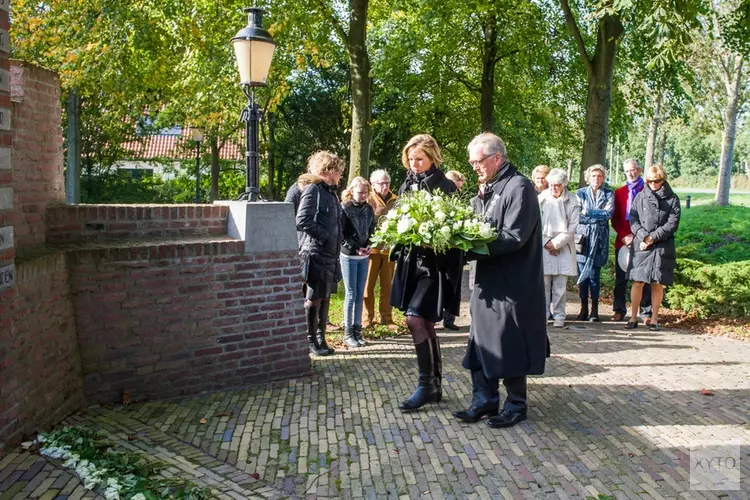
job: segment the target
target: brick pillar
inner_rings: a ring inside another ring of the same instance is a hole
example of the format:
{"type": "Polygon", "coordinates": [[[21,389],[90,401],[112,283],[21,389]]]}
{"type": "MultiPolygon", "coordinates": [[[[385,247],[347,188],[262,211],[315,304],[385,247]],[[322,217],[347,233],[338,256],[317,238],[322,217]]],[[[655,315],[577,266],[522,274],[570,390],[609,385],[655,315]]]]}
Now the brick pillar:
{"type": "MultiPolygon", "coordinates": [[[[14,228],[12,224],[14,203],[14,190],[12,186],[11,151],[11,109],[9,67],[9,0],[0,0],[0,387],[4,386],[3,381],[10,377],[9,368],[13,354],[10,341],[12,316],[11,306],[17,297],[15,261],[14,228]]],[[[19,405],[14,401],[8,402],[3,396],[0,400],[0,449],[14,431],[14,421],[19,413],[19,405]]]]}

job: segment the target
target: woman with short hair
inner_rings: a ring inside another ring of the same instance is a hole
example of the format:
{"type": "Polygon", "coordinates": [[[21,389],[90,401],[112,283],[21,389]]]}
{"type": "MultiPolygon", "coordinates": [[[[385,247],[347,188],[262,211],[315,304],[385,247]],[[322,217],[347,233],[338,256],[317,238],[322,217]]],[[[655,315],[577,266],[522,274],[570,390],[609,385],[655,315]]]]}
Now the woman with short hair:
{"type": "Polygon", "coordinates": [[[576,229],[576,243],[578,270],[579,277],[577,282],[581,307],[576,319],[582,321],[599,322],[598,303],[600,291],[600,269],[607,263],[609,252],[609,220],[612,216],[614,209],[614,195],[612,190],[604,186],[606,175],[606,170],[603,165],[596,164],[589,167],[585,173],[585,178],[589,185],[579,189],[576,194],[581,207],[581,212],[578,225],[576,229]],[[589,293],[592,305],[590,315],[588,304],[589,293]]]}
{"type": "Polygon", "coordinates": [[[554,327],[563,327],[566,314],[566,292],[567,276],[577,276],[577,268],[574,238],[580,215],[580,205],[577,197],[567,190],[568,178],[565,171],[555,168],[550,171],[546,178],[549,187],[538,195],[541,214],[543,241],[543,258],[545,293],[549,310],[550,298],[554,327]]]}
{"type": "Polygon", "coordinates": [[[327,318],[326,311],[330,303],[330,296],[337,291],[337,282],[340,278],[338,259],[341,243],[341,208],[335,189],[339,182],[344,169],[344,160],[327,151],[317,151],[308,160],[309,172],[300,176],[298,183],[303,190],[296,216],[296,229],[301,233],[299,238],[303,280],[305,285],[305,309],[308,342],[311,355],[322,356],[333,354],[333,350],[328,347],[325,338],[325,325],[319,330],[320,318],[327,318]]]}
{"type": "Polygon", "coordinates": [[[532,171],[531,175],[531,179],[537,192],[540,193],[548,188],[548,183],[546,179],[550,171],[550,167],[546,165],[537,165],[532,171]]]}
{"type": "Polygon", "coordinates": [[[659,331],[658,321],[659,311],[664,294],[664,285],[673,285],[676,260],[675,237],[681,215],[679,199],[667,182],[667,175],[661,164],[647,167],[644,175],[647,188],[643,190],[634,198],[630,213],[630,224],[634,239],[631,246],[630,263],[628,267],[628,278],[633,281],[631,291],[631,317],[626,327],[631,330],[637,327],[639,306],[644,285],[650,284],[652,309],[649,330],[659,331]]]}

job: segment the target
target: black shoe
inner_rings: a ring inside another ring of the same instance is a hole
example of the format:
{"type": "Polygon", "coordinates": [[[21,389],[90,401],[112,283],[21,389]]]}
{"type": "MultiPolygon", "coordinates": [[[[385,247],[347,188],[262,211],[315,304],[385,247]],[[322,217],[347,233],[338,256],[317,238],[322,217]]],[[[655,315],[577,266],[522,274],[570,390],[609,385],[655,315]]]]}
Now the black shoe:
{"type": "Polygon", "coordinates": [[[511,427],[528,418],[525,412],[514,413],[504,410],[497,415],[488,420],[487,425],[491,428],[506,428],[511,427]]]}
{"type": "Polygon", "coordinates": [[[449,322],[447,323],[444,322],[443,324],[444,328],[455,331],[459,330],[461,328],[454,323],[449,322]]]}
{"type": "Polygon", "coordinates": [[[657,323],[650,323],[648,326],[649,331],[660,331],[661,329],[657,323]]]}
{"type": "Polygon", "coordinates": [[[334,354],[335,350],[328,345],[325,338],[325,332],[318,329],[318,333],[316,339],[320,348],[325,350],[328,351],[328,354],[334,354]]]}
{"type": "Polygon", "coordinates": [[[638,322],[636,321],[628,321],[625,327],[627,329],[636,329],[638,326],[638,322]]]}
{"type": "Polygon", "coordinates": [[[472,405],[469,409],[453,412],[454,417],[465,422],[473,423],[478,421],[485,416],[493,417],[498,414],[498,406],[494,405],[476,407],[472,405]]]}
{"type": "Polygon", "coordinates": [[[596,300],[592,300],[592,307],[590,316],[588,317],[588,321],[593,322],[599,322],[598,305],[598,299],[596,300]]]}
{"type": "Polygon", "coordinates": [[[324,348],[318,344],[317,340],[310,336],[308,336],[308,343],[310,354],[315,357],[326,356],[330,355],[332,353],[328,351],[330,350],[324,348]]]}

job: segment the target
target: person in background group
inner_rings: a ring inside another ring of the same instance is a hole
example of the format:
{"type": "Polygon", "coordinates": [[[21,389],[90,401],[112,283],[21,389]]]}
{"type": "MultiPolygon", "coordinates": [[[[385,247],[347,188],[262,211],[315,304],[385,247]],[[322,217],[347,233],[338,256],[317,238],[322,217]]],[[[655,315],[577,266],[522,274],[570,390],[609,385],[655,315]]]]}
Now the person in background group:
{"type": "Polygon", "coordinates": [[[598,164],[589,167],[584,174],[589,186],[579,189],[576,194],[582,209],[576,232],[577,245],[584,247],[577,251],[578,273],[578,287],[581,309],[576,319],[580,321],[588,320],[594,322],[599,321],[598,310],[598,303],[600,291],[600,269],[606,264],[609,253],[609,220],[612,216],[614,208],[614,196],[612,191],[604,186],[606,171],[602,165],[598,164]],[[592,300],[590,315],[588,304],[589,292],[592,300]]]}
{"type": "Polygon", "coordinates": [[[323,356],[333,354],[334,350],[328,347],[325,337],[325,323],[319,318],[327,318],[331,294],[336,292],[340,273],[338,262],[342,236],[341,221],[341,207],[334,188],[339,183],[344,167],[343,159],[327,151],[320,151],[313,154],[308,161],[310,173],[303,174],[298,181],[303,190],[296,218],[296,229],[302,233],[300,248],[303,281],[305,285],[305,309],[309,350],[315,356],[323,356]]]}
{"type": "Polygon", "coordinates": [[[454,182],[458,191],[461,191],[466,181],[466,177],[462,173],[455,170],[451,170],[445,173],[447,178],[454,182]]]}
{"type": "MultiPolygon", "coordinates": [[[[624,161],[623,168],[627,184],[614,191],[614,209],[611,224],[616,233],[615,246],[615,283],[612,321],[621,321],[626,317],[627,311],[626,303],[627,279],[627,269],[622,268],[617,257],[621,248],[625,247],[630,250],[634,238],[630,223],[630,211],[636,195],[642,191],[645,186],[645,182],[641,176],[641,169],[637,160],[632,158],[624,161]]],[[[650,320],[651,306],[650,287],[645,287],[643,292],[640,304],[640,315],[647,324],[650,320]]]]}
{"type": "MultiPolygon", "coordinates": [[[[466,179],[462,173],[455,170],[451,170],[445,173],[447,178],[454,182],[458,191],[461,191],[466,179]]],[[[456,316],[447,309],[443,311],[443,324],[444,328],[455,331],[460,329],[455,323],[456,316]]]]}
{"type": "Polygon", "coordinates": [[[549,187],[538,195],[541,213],[545,293],[545,297],[551,298],[552,313],[555,327],[563,327],[566,314],[566,285],[568,276],[577,276],[577,266],[574,240],[575,232],[579,222],[580,206],[577,197],[567,190],[568,179],[565,171],[555,168],[550,171],[546,178],[549,187]]]}
{"type": "Polygon", "coordinates": [[[350,183],[344,195],[342,224],[343,240],[340,257],[342,273],[345,289],[344,312],[344,341],[349,348],[363,347],[366,343],[362,337],[362,311],[365,287],[367,278],[370,250],[369,241],[375,229],[375,217],[374,210],[367,202],[371,189],[370,183],[362,177],[355,177],[350,183]]]}
{"type": "Polygon", "coordinates": [[[550,167],[546,165],[539,165],[534,168],[532,172],[531,179],[534,185],[536,192],[540,193],[549,187],[546,178],[550,171],[550,167]]]}
{"type": "Polygon", "coordinates": [[[488,425],[493,428],[511,427],[527,418],[527,375],[544,373],[546,358],[549,354],[545,317],[541,314],[547,302],[544,295],[540,213],[537,195],[532,183],[509,162],[505,145],[499,137],[488,132],[474,138],[468,146],[469,160],[482,186],[478,196],[471,200],[473,209],[497,230],[498,238],[488,244],[489,254],[483,255],[467,252],[467,258],[477,262],[476,280],[470,303],[472,319],[470,334],[462,366],[471,371],[473,394],[469,409],[454,412],[455,418],[467,422],[475,422],[489,415],[488,425]],[[503,379],[508,396],[501,406],[499,395],[499,379],[503,379]]]}
{"type": "Polygon", "coordinates": [[[673,285],[676,260],[675,234],[678,229],[680,218],[680,201],[667,182],[667,175],[661,165],[654,165],[647,168],[645,175],[647,187],[634,199],[630,213],[630,223],[634,237],[631,248],[631,256],[628,274],[628,278],[633,281],[631,293],[631,314],[627,329],[637,328],[637,315],[643,287],[650,283],[652,308],[649,326],[650,330],[655,331],[659,330],[658,322],[660,305],[664,295],[664,286],[673,285]]]}
{"type": "MultiPolygon", "coordinates": [[[[367,273],[367,280],[364,297],[364,307],[362,324],[366,326],[375,322],[375,291],[376,283],[380,281],[380,291],[378,308],[380,316],[379,320],[381,324],[386,325],[391,329],[395,328],[392,316],[392,308],[390,304],[390,295],[395,264],[389,260],[390,248],[374,247],[369,256],[369,265],[367,273]]],[[[384,170],[375,170],[370,177],[372,188],[368,203],[374,210],[376,223],[394,206],[398,197],[390,190],[390,175],[384,170]]]]}
{"type": "MultiPolygon", "coordinates": [[[[453,314],[457,314],[460,303],[460,285],[463,257],[461,251],[449,251],[444,255],[437,255],[430,247],[396,245],[390,256],[397,261],[391,296],[391,304],[405,313],[407,326],[411,334],[416,351],[419,375],[417,389],[398,407],[403,411],[415,410],[430,402],[439,402],[442,397],[442,362],[439,342],[434,326],[441,318],[443,310],[447,309],[453,314]]],[[[398,191],[400,196],[412,191],[425,190],[433,194],[449,194],[455,192],[457,186],[438,168],[442,163],[442,156],[436,140],[428,134],[421,134],[411,138],[402,150],[402,163],[408,171],[406,179],[398,191]]]]}

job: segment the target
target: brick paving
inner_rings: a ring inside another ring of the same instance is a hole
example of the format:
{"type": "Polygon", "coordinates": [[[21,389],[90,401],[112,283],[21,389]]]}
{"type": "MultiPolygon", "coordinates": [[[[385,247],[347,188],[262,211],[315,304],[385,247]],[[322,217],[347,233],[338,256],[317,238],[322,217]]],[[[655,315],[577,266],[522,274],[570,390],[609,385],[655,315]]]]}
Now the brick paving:
{"type": "MultiPolygon", "coordinates": [[[[170,465],[165,474],[181,475],[213,489],[221,498],[561,498],[595,498],[601,494],[620,499],[661,498],[750,498],[750,342],[671,331],[623,330],[624,324],[569,322],[567,328],[549,328],[553,351],[546,374],[529,380],[529,419],[512,429],[492,430],[483,422],[467,424],[456,421],[450,412],[466,406],[471,393],[470,374],[460,367],[468,330],[465,314],[460,332],[440,332],[444,358],[444,400],[413,413],[403,415],[396,406],[414,388],[416,365],[410,339],[404,337],[374,342],[358,351],[339,350],[335,356],[313,360],[313,374],[296,379],[184,399],[109,408],[93,408],[68,420],[103,429],[121,445],[155,456],[170,465]],[[689,483],[689,445],[703,441],[742,440],[742,491],[691,491],[689,483]],[[701,389],[710,389],[712,396],[701,395],[701,389]]],[[[98,498],[57,463],[26,453],[13,453],[0,460],[0,500],[15,498],[98,498]]]]}

